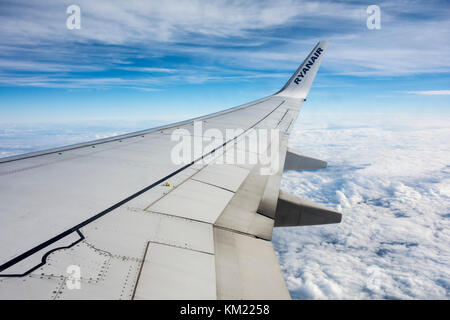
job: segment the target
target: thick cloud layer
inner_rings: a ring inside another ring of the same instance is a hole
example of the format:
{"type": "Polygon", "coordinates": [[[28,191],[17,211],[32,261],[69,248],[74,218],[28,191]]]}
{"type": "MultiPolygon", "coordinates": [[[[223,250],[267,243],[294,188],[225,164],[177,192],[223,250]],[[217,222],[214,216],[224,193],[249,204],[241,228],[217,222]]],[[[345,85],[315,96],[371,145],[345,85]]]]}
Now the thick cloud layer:
{"type": "Polygon", "coordinates": [[[343,222],[338,225],[286,228],[279,228],[274,231],[273,241],[292,296],[298,299],[410,299],[445,299],[450,297],[450,131],[448,119],[427,119],[422,116],[408,119],[392,115],[375,117],[371,115],[366,117],[331,117],[324,119],[309,117],[299,120],[291,138],[291,146],[303,152],[329,161],[329,168],[318,171],[285,173],[281,189],[343,211],[343,222]]]}
{"type": "MultiPolygon", "coordinates": [[[[306,108],[301,114],[291,137],[291,147],[328,161],[329,168],[318,171],[285,173],[281,188],[296,195],[310,199],[343,212],[343,223],[336,225],[289,228],[279,228],[274,231],[273,242],[292,296],[298,299],[354,299],[361,298],[378,299],[401,298],[446,299],[450,297],[450,132],[448,117],[405,116],[392,114],[359,116],[354,114],[320,115],[308,113],[310,109],[306,108]]],[[[0,133],[0,157],[94,139],[151,127],[150,123],[110,123],[99,125],[80,125],[4,126],[0,133]]]]}

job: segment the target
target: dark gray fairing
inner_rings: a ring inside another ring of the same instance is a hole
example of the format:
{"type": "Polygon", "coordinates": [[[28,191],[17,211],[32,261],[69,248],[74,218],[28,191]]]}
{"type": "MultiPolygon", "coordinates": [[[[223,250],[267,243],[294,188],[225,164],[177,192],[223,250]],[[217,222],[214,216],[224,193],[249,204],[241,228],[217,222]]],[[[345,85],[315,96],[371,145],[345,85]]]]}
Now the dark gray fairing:
{"type": "Polygon", "coordinates": [[[312,170],[326,168],[327,166],[327,162],[322,160],[317,159],[312,157],[306,156],[292,149],[288,148],[286,155],[284,167],[284,171],[293,170],[312,170]]]}
{"type": "Polygon", "coordinates": [[[302,226],[327,224],[340,223],[342,219],[342,214],[334,210],[323,207],[311,201],[294,196],[280,190],[275,218],[275,227],[302,226]]]}

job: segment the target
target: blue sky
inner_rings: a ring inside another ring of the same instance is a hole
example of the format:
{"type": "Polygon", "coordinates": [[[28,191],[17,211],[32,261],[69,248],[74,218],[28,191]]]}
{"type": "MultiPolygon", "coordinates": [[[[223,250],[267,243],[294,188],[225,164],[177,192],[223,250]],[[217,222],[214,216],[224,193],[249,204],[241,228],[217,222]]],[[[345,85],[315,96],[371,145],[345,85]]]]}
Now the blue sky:
{"type": "Polygon", "coordinates": [[[84,1],[1,1],[0,9],[0,123],[20,123],[117,120],[122,121],[146,120],[164,123],[212,112],[269,95],[281,87],[318,40],[330,40],[329,48],[308,100],[308,108],[318,112],[346,112],[449,113],[450,65],[450,6],[447,1],[413,1],[377,2],[381,9],[381,30],[370,30],[366,28],[367,2],[351,1],[166,1],[162,4],[155,1],[84,1]],[[66,29],[67,8],[72,3],[81,7],[81,30],[66,29]]]}

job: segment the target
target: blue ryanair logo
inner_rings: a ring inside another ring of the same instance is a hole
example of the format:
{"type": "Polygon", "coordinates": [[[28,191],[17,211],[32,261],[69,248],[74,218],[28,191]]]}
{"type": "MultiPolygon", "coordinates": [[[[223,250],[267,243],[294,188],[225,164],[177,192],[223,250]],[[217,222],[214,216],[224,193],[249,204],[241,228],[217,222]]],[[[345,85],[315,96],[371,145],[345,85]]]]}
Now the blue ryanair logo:
{"type": "Polygon", "coordinates": [[[294,83],[298,85],[303,79],[306,74],[311,68],[314,64],[315,60],[317,60],[323,51],[323,49],[319,47],[313,54],[312,53],[309,59],[306,63],[301,69],[299,74],[297,76],[294,81],[294,83]]]}

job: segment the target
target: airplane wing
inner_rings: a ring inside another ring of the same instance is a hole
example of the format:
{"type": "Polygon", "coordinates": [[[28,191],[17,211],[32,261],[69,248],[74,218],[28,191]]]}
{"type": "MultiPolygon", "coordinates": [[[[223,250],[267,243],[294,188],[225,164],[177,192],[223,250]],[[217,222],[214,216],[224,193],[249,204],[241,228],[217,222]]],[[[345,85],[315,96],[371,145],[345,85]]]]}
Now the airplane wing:
{"type": "Polygon", "coordinates": [[[283,170],[319,169],[326,166],[326,162],[303,155],[287,147],[290,132],[309,91],[327,45],[320,41],[282,90],[266,98],[220,112],[170,125],[75,145],[0,159],[0,299],[286,299],[290,298],[271,240],[273,226],[295,226],[340,222],[341,214],[278,190],[283,170]],[[264,133],[273,138],[262,148],[255,141],[264,133]]]}

